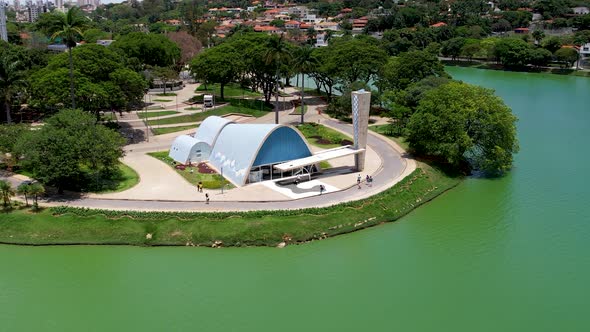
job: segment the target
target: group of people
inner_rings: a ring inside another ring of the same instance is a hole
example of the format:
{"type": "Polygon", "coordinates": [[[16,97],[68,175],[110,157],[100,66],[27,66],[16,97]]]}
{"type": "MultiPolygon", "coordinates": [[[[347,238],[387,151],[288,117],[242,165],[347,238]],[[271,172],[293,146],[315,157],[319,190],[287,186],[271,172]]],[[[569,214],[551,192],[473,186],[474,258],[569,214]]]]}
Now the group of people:
{"type": "MultiPolygon", "coordinates": [[[[200,180],[197,185],[197,191],[201,193],[203,192],[203,184],[200,180]]],[[[208,193],[205,193],[205,200],[206,204],[209,204],[210,198],[208,193]]]]}
{"type": "MultiPolygon", "coordinates": [[[[372,176],[367,174],[365,179],[366,185],[372,187],[373,180],[372,176]]],[[[357,178],[357,183],[358,189],[362,189],[361,188],[362,177],[360,173],[357,178]]]]}

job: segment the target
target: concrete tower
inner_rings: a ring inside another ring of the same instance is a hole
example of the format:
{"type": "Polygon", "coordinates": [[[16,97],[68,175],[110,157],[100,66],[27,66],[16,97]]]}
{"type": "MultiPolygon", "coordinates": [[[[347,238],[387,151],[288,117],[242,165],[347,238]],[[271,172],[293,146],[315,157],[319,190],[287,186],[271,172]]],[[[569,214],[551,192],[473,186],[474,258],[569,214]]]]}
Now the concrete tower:
{"type": "MultiPolygon", "coordinates": [[[[371,100],[371,93],[364,90],[361,90],[352,92],[352,112],[353,118],[354,140],[354,149],[366,149],[368,130],[368,123],[371,100]]],[[[357,171],[363,171],[365,164],[365,152],[360,153],[355,155],[355,166],[357,171]]]]}
{"type": "Polygon", "coordinates": [[[7,41],[8,41],[6,19],[6,4],[4,0],[0,0],[0,40],[7,41]]]}

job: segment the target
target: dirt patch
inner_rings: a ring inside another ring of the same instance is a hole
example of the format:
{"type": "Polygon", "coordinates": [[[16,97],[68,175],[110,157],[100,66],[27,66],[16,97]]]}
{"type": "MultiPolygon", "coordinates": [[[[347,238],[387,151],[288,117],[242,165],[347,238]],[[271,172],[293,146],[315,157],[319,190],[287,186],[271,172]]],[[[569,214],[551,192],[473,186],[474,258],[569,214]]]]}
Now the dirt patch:
{"type": "Polygon", "coordinates": [[[326,139],[322,138],[316,140],[317,143],[320,144],[324,145],[333,144],[331,140],[326,139]]]}
{"type": "Polygon", "coordinates": [[[345,139],[343,139],[340,144],[343,146],[349,145],[353,145],[354,143],[352,141],[345,139]]]}
{"type": "Polygon", "coordinates": [[[206,163],[202,163],[202,162],[197,165],[198,171],[199,173],[204,174],[213,174],[217,173],[214,169],[210,168],[206,163]]]}

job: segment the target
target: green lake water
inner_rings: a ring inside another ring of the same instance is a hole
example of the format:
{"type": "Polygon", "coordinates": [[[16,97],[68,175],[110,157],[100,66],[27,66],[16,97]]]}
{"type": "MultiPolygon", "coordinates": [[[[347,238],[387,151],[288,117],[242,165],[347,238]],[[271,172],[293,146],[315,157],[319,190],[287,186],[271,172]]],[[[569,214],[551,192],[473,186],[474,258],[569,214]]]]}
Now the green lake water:
{"type": "Polygon", "coordinates": [[[512,73],[459,68],[448,68],[455,78],[495,89],[520,119],[518,125],[521,151],[516,157],[515,169],[510,175],[497,180],[468,179],[459,186],[397,222],[319,242],[282,249],[268,248],[232,248],[219,250],[199,248],[71,247],[0,247],[0,331],[275,331],[588,331],[590,326],[590,154],[586,146],[590,139],[590,79],[549,75],[512,73]]]}

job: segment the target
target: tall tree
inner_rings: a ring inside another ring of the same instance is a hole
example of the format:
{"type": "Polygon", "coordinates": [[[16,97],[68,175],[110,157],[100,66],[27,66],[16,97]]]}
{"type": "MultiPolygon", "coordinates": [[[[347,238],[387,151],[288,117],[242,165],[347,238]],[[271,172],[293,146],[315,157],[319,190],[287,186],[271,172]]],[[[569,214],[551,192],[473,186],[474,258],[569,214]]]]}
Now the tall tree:
{"type": "Polygon", "coordinates": [[[140,32],[132,32],[117,39],[110,47],[123,53],[130,58],[138,58],[142,64],[152,66],[159,66],[164,67],[178,64],[181,54],[181,50],[177,45],[164,35],[152,33],[148,34],[140,32]]]}
{"type": "Polygon", "coordinates": [[[268,44],[268,48],[265,54],[265,60],[267,64],[272,66],[276,70],[275,79],[275,91],[276,95],[275,116],[275,123],[278,124],[279,122],[279,106],[278,108],[279,100],[279,84],[281,65],[282,65],[288,62],[292,59],[292,55],[282,35],[279,37],[274,37],[269,40],[268,44]]]}
{"type": "Polygon", "coordinates": [[[242,55],[230,44],[223,44],[206,50],[193,59],[191,63],[191,71],[194,77],[203,80],[207,83],[219,83],[220,87],[220,98],[224,100],[224,87],[229,83],[236,79],[240,73],[244,70],[244,64],[242,60],[242,55]]]}
{"type": "Polygon", "coordinates": [[[305,123],[304,122],[304,118],[305,108],[304,103],[305,81],[305,75],[312,71],[313,69],[318,63],[317,59],[313,55],[313,48],[310,46],[303,46],[297,50],[294,65],[296,69],[300,73],[301,77],[301,93],[300,97],[301,115],[301,124],[305,123]]]}
{"type": "Polygon", "coordinates": [[[412,51],[403,53],[398,57],[392,57],[383,68],[380,78],[380,85],[386,89],[395,89],[402,90],[406,88],[410,85],[430,76],[443,77],[450,77],[445,71],[443,64],[439,61],[437,57],[426,51],[412,51]]]}
{"type": "Polygon", "coordinates": [[[120,134],[96,122],[93,116],[80,110],[72,110],[66,109],[49,118],[41,129],[29,132],[20,138],[15,149],[23,158],[21,163],[32,170],[35,178],[46,184],[55,185],[61,193],[66,188],[76,188],[84,184],[83,174],[89,170],[95,173],[112,170],[116,167],[118,160],[123,154],[122,147],[125,141],[120,134]]]}
{"type": "Polygon", "coordinates": [[[11,198],[15,193],[13,188],[12,187],[11,183],[5,180],[0,180],[0,195],[2,199],[4,207],[8,207],[9,206],[11,202],[11,198]]]}
{"type": "Polygon", "coordinates": [[[166,94],[166,89],[167,83],[173,81],[173,80],[178,78],[178,73],[171,68],[169,67],[157,67],[157,66],[152,69],[152,73],[163,85],[163,93],[166,94]]]}
{"type": "Polygon", "coordinates": [[[3,52],[0,56],[0,95],[4,102],[6,120],[9,125],[12,121],[11,112],[11,105],[14,97],[18,92],[26,83],[24,76],[25,73],[22,67],[22,62],[20,61],[8,52],[3,52]]]}
{"type": "Polygon", "coordinates": [[[408,126],[408,141],[411,147],[416,153],[438,157],[455,167],[460,167],[466,160],[472,169],[480,170],[493,174],[502,174],[512,167],[513,153],[518,152],[518,144],[516,136],[516,118],[500,98],[494,95],[492,90],[459,82],[451,82],[428,91],[420,101],[416,112],[411,117],[408,126]]]}
{"type": "Polygon", "coordinates": [[[68,49],[69,56],[70,78],[70,89],[72,108],[76,108],[75,99],[74,76],[72,50],[76,45],[77,41],[83,36],[83,30],[87,25],[87,19],[83,16],[78,8],[74,6],[69,9],[66,13],[55,12],[57,20],[52,23],[53,25],[49,27],[49,31],[52,32],[51,39],[52,41],[59,37],[64,42],[68,49]]]}

